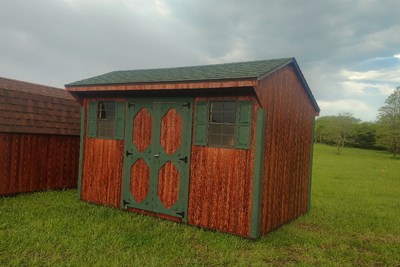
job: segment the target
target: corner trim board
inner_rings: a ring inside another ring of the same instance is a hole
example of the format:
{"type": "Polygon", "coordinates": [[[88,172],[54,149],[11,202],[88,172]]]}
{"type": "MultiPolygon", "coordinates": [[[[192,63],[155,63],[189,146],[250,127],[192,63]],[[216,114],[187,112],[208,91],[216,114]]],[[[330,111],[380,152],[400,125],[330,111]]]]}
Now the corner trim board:
{"type": "Polygon", "coordinates": [[[314,141],[315,127],[315,117],[314,115],[313,120],[311,144],[311,149],[310,164],[310,168],[309,183],[308,200],[308,212],[310,211],[311,201],[311,196],[312,180],[312,176],[313,158],[314,141]]]}
{"type": "Polygon", "coordinates": [[[260,226],[261,208],[262,186],[263,163],[264,153],[264,139],[265,135],[266,115],[266,109],[257,109],[256,128],[255,142],[254,159],[253,176],[252,199],[251,217],[250,232],[250,237],[255,239],[260,236],[260,226]]]}
{"type": "Polygon", "coordinates": [[[84,144],[85,124],[85,119],[86,111],[85,107],[82,107],[81,110],[81,124],[80,139],[80,143],[79,162],[78,179],[77,192],[77,196],[80,201],[81,198],[81,187],[82,183],[83,163],[83,156],[84,144]]]}

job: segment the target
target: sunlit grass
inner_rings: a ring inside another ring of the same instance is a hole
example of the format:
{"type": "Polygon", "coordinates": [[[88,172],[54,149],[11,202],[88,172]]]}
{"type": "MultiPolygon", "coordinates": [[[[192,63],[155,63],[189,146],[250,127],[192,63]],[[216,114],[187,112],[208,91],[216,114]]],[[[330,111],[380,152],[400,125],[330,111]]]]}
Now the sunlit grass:
{"type": "Polygon", "coordinates": [[[54,191],[0,198],[0,266],[220,266],[264,266],[269,265],[304,266],[400,266],[400,160],[393,160],[390,154],[370,150],[344,149],[343,155],[338,156],[334,147],[316,144],[314,155],[313,185],[312,192],[312,209],[309,213],[255,241],[227,234],[115,209],[81,202],[76,199],[76,190],[54,191]]]}

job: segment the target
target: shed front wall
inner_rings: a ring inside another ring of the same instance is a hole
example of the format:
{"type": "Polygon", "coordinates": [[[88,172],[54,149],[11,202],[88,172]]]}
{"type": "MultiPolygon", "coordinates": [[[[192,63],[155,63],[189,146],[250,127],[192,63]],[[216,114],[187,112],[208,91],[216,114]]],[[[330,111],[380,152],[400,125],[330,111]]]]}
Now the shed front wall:
{"type": "Polygon", "coordinates": [[[252,125],[251,140],[251,149],[247,150],[241,149],[229,149],[200,146],[194,146],[192,141],[190,175],[189,200],[188,213],[188,223],[194,225],[248,237],[250,236],[252,193],[254,156],[256,113],[260,106],[254,96],[227,96],[223,97],[198,97],[194,101],[226,100],[253,101],[252,125]]]}
{"type": "Polygon", "coordinates": [[[121,194],[124,156],[124,140],[109,140],[93,138],[87,138],[88,103],[90,101],[108,100],[111,101],[125,101],[125,99],[114,99],[84,99],[85,114],[84,147],[81,188],[81,200],[101,205],[104,205],[119,208],[121,207],[121,194]]]}
{"type": "MultiPolygon", "coordinates": [[[[194,225],[245,236],[250,235],[253,172],[256,113],[260,106],[254,95],[244,96],[198,97],[194,101],[226,100],[253,101],[251,144],[251,150],[217,148],[198,146],[194,146],[192,141],[191,151],[188,214],[188,223],[194,225]]],[[[87,138],[88,101],[106,100],[125,101],[125,99],[88,98],[83,101],[86,108],[85,122],[84,154],[81,191],[81,199],[92,203],[121,208],[121,195],[124,155],[124,140],[108,140],[92,138],[87,138]]],[[[144,211],[142,213],[158,216],[159,215],[144,211]]],[[[142,211],[135,209],[129,209],[138,212],[142,211]]],[[[193,119],[195,114],[193,106],[193,119]]]]}
{"type": "Polygon", "coordinates": [[[282,225],[307,212],[308,204],[311,141],[313,117],[316,113],[294,71],[290,66],[287,66],[259,81],[259,85],[255,89],[261,103],[267,110],[264,151],[261,213],[260,236],[282,225]]]}
{"type": "Polygon", "coordinates": [[[38,134],[4,133],[0,133],[0,195],[9,195],[43,190],[76,187],[78,179],[79,145],[79,136],[48,135],[38,134]]]}

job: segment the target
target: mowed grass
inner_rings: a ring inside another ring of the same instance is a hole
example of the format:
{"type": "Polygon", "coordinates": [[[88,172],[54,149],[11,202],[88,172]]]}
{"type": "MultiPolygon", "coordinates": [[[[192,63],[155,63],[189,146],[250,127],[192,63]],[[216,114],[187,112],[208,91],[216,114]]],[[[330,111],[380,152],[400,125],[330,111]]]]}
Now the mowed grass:
{"type": "Polygon", "coordinates": [[[227,234],[115,209],[81,202],[76,199],[76,190],[53,191],[0,198],[0,266],[269,266],[400,266],[400,160],[391,158],[390,154],[383,152],[345,148],[341,156],[336,155],[334,146],[316,145],[314,152],[314,163],[311,211],[307,214],[255,241],[227,234]]]}

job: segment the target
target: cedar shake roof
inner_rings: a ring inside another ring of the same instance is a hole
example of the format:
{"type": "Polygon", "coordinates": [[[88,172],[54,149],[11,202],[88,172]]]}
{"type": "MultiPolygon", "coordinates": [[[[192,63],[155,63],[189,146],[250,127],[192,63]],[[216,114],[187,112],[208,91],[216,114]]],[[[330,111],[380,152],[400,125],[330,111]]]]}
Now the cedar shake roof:
{"type": "Polygon", "coordinates": [[[65,85],[66,87],[73,86],[96,85],[111,84],[147,83],[168,82],[202,81],[217,80],[238,79],[253,78],[257,78],[270,71],[273,70],[286,63],[290,63],[294,58],[284,58],[280,59],[262,60],[257,61],[243,62],[197,66],[172,68],[154,69],[116,71],[86,79],[65,85]]]}
{"type": "Polygon", "coordinates": [[[0,132],[26,133],[37,134],[80,135],[80,105],[69,93],[62,89],[14,80],[0,77],[0,132]]]}

